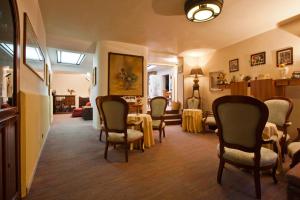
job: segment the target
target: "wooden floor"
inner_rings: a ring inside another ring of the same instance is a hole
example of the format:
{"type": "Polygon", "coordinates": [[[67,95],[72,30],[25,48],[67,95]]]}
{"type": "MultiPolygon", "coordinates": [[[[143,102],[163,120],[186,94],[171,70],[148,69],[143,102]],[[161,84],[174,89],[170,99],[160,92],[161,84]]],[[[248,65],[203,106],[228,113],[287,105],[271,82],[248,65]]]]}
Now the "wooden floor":
{"type": "MultiPolygon", "coordinates": [[[[224,199],[228,200],[235,199],[242,200],[255,199],[254,182],[251,173],[242,171],[226,164],[223,176],[223,185],[218,185],[216,179],[218,164],[218,160],[216,152],[217,137],[213,134],[190,134],[182,132],[180,126],[167,126],[166,131],[166,137],[160,145],[156,140],[156,145],[143,153],[139,151],[132,151],[129,155],[129,163],[125,163],[122,149],[109,149],[108,157],[109,161],[103,160],[104,144],[98,141],[98,132],[93,129],[90,121],[84,121],[79,118],[74,119],[67,115],[56,115],[41,157],[28,199],[33,200],[112,200],[117,199],[140,200],[157,199],[161,200],[188,199],[224,199]]],[[[262,175],[262,199],[286,199],[286,182],[284,176],[279,176],[279,183],[275,185],[268,173],[262,175]]],[[[155,139],[159,134],[155,133],[155,139]]]]}

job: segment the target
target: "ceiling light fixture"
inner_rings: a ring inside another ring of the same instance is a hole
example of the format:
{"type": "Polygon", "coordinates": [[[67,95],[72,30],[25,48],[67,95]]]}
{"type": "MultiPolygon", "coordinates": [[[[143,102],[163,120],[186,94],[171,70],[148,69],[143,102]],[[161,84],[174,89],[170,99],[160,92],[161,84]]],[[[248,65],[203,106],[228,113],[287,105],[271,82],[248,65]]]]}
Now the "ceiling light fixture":
{"type": "Polygon", "coordinates": [[[217,17],[221,12],[223,4],[223,0],[186,0],[184,10],[185,8],[185,13],[188,19],[189,20],[193,22],[203,22],[211,20],[217,17]]]}

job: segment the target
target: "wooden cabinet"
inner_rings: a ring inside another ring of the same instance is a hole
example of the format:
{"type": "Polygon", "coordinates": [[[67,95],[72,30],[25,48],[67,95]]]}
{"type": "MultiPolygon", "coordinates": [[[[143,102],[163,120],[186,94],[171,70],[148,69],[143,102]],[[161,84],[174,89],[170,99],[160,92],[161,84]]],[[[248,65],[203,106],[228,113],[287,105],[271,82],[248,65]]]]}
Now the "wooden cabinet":
{"type": "Polygon", "coordinates": [[[251,95],[258,99],[262,100],[263,101],[277,95],[276,94],[275,81],[272,79],[266,79],[264,80],[257,80],[251,81],[250,85],[251,89],[251,95]]]}
{"type": "Polygon", "coordinates": [[[244,81],[242,81],[240,82],[231,83],[230,85],[231,93],[231,95],[242,95],[246,96],[247,94],[248,86],[248,82],[244,81]]]}
{"type": "Polygon", "coordinates": [[[1,160],[0,167],[0,186],[1,184],[0,190],[1,200],[12,200],[17,198],[18,194],[18,162],[19,158],[18,153],[19,152],[18,145],[18,133],[17,129],[18,125],[18,119],[16,114],[9,113],[11,114],[0,121],[0,142],[1,146],[0,155],[1,160]]]}
{"type": "Polygon", "coordinates": [[[53,110],[54,114],[64,113],[68,113],[72,112],[75,107],[75,95],[53,95],[53,110]]]}

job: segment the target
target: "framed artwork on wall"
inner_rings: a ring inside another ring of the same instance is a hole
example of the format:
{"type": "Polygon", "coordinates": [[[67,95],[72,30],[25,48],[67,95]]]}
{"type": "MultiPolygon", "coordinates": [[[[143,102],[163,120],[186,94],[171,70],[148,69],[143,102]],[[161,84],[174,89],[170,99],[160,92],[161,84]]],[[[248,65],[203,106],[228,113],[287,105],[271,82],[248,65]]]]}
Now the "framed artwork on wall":
{"type": "Polygon", "coordinates": [[[97,68],[95,67],[93,68],[92,77],[92,82],[93,86],[95,86],[97,82],[97,68]]]}
{"type": "Polygon", "coordinates": [[[115,53],[110,52],[108,56],[108,95],[129,96],[143,96],[144,94],[143,90],[144,86],[144,57],[142,56],[131,55],[115,53]]]}
{"type": "Polygon", "coordinates": [[[184,58],[182,57],[178,57],[178,73],[183,73],[183,72],[184,58]]]}
{"type": "Polygon", "coordinates": [[[278,50],[276,53],[276,57],[277,67],[278,67],[283,64],[284,65],[292,65],[293,63],[293,49],[291,46],[290,48],[282,49],[283,50],[278,50]]]}
{"type": "Polygon", "coordinates": [[[234,72],[239,71],[239,59],[232,59],[234,60],[230,60],[229,63],[229,72],[234,72]]]}
{"type": "Polygon", "coordinates": [[[45,60],[43,52],[40,47],[38,41],[37,37],[35,33],[32,25],[26,13],[24,13],[24,46],[23,53],[24,53],[23,57],[23,61],[26,66],[41,79],[44,80],[45,78],[45,60]]]}
{"type": "Polygon", "coordinates": [[[261,53],[252,54],[251,57],[251,61],[250,59],[251,66],[263,65],[266,64],[266,52],[259,52],[261,53]]]}
{"type": "Polygon", "coordinates": [[[49,80],[50,82],[49,77],[50,74],[48,65],[46,63],[45,68],[45,74],[46,86],[49,86],[49,80]]]}
{"type": "Polygon", "coordinates": [[[209,87],[210,91],[220,91],[223,90],[219,88],[218,83],[218,82],[220,75],[220,74],[224,73],[221,71],[218,71],[214,72],[210,72],[209,75],[209,87]]]}

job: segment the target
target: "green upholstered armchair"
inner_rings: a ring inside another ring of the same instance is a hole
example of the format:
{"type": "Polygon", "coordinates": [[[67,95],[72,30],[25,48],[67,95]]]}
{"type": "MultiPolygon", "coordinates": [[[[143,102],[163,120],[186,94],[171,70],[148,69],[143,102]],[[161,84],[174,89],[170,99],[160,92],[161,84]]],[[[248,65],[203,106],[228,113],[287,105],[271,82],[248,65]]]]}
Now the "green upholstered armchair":
{"type": "Polygon", "coordinates": [[[245,168],[254,171],[254,175],[256,192],[256,197],[261,198],[260,174],[260,170],[272,169],[272,174],[274,182],[277,183],[276,174],[277,162],[278,154],[269,149],[262,147],[262,143],[272,143],[274,146],[274,141],[271,140],[267,141],[263,141],[262,137],[262,133],[268,118],[268,108],[264,103],[254,98],[246,96],[224,96],[217,99],[213,102],[213,110],[218,128],[219,144],[217,148],[218,150],[218,155],[220,159],[217,180],[220,185],[225,162],[240,168],[245,168]]]}
{"type": "Polygon", "coordinates": [[[293,142],[289,144],[287,148],[288,150],[288,154],[292,160],[291,165],[290,163],[290,168],[294,167],[294,166],[300,162],[300,128],[297,128],[298,132],[298,136],[293,142]]]}
{"type": "Polygon", "coordinates": [[[282,151],[282,157],[284,161],[284,154],[286,153],[287,149],[287,143],[290,139],[290,135],[287,133],[287,129],[292,123],[288,121],[291,113],[293,109],[293,103],[290,98],[282,97],[273,97],[265,101],[265,103],[267,106],[269,110],[269,115],[268,122],[275,123],[279,131],[279,139],[282,151]]]}
{"type": "Polygon", "coordinates": [[[187,98],[187,108],[190,109],[200,109],[200,103],[201,103],[199,98],[192,96],[194,97],[187,98]]]}
{"type": "Polygon", "coordinates": [[[104,158],[107,159],[108,148],[110,144],[114,145],[121,144],[125,145],[125,158],[128,163],[128,154],[129,144],[135,142],[140,141],[140,147],[143,152],[143,147],[144,137],[143,132],[137,130],[131,129],[127,129],[128,126],[127,121],[128,109],[128,105],[126,101],[120,97],[114,96],[104,96],[102,97],[96,97],[96,104],[104,123],[104,128],[106,135],[106,145],[105,149],[104,158]]]}
{"type": "Polygon", "coordinates": [[[163,97],[159,96],[161,97],[156,97],[151,99],[150,102],[150,106],[151,110],[150,112],[152,120],[153,128],[153,130],[158,130],[159,132],[159,141],[161,142],[162,137],[162,133],[165,138],[165,128],[164,115],[166,111],[167,103],[167,99],[164,97],[163,97]]]}

